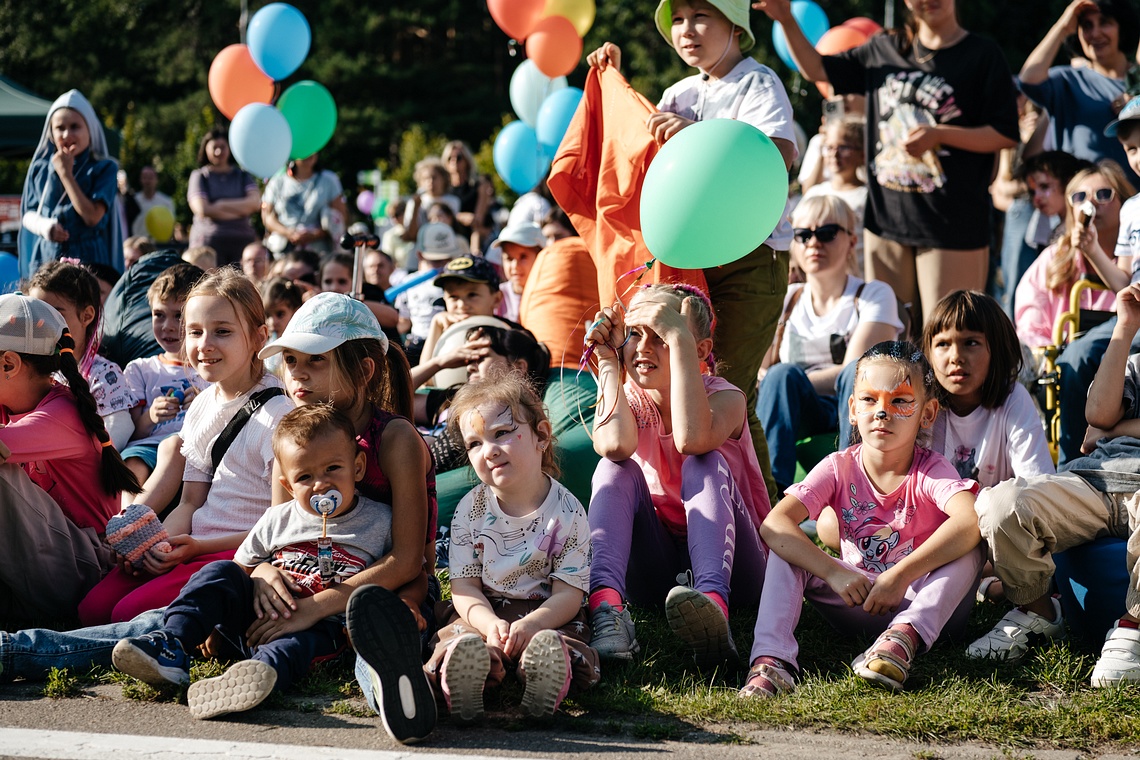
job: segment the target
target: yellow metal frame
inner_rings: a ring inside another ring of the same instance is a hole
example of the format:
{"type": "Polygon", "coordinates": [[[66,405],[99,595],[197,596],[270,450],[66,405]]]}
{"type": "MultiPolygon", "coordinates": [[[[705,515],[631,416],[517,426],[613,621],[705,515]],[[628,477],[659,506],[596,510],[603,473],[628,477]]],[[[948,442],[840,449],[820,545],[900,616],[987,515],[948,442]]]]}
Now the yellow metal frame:
{"type": "Polygon", "coordinates": [[[1069,295],[1069,309],[1058,317],[1053,329],[1053,344],[1044,348],[1044,373],[1038,380],[1038,384],[1045,386],[1046,401],[1045,406],[1049,449],[1054,461],[1058,461],[1058,445],[1060,430],[1060,401],[1059,372],[1055,363],[1064,347],[1079,331],[1081,297],[1088,290],[1108,290],[1106,285],[1083,277],[1072,285],[1069,295]]]}

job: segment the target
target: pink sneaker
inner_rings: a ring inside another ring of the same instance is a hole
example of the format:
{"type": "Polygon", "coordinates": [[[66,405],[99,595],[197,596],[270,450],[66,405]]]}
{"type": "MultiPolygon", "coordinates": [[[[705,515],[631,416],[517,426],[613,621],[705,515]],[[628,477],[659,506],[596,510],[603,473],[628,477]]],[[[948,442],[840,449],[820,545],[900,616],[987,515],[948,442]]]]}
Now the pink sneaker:
{"type": "Polygon", "coordinates": [[[440,683],[453,720],[462,723],[469,723],[484,717],[483,689],[490,669],[490,658],[484,641],[478,634],[469,633],[455,639],[449,645],[440,669],[440,683]]]}

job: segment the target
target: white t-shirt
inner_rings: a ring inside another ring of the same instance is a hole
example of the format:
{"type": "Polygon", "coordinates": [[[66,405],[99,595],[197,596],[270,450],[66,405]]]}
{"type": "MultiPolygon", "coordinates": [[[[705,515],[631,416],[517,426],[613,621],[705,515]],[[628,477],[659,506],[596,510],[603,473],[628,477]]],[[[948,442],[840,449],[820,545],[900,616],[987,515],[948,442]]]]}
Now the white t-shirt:
{"type": "Polygon", "coordinates": [[[512,283],[508,282],[500,283],[500,291],[503,296],[499,306],[496,310],[496,316],[500,316],[515,322],[520,322],[519,317],[522,294],[514,292],[512,283]]]}
{"type": "Polygon", "coordinates": [[[136,404],[136,398],[124,379],[123,371],[118,365],[96,353],[86,374],[91,393],[97,403],[99,416],[105,417],[120,412],[128,412],[136,404]]]}
{"type": "MultiPolygon", "coordinates": [[[[687,77],[666,89],[657,107],[660,111],[675,113],[689,120],[698,121],[721,118],[738,120],[753,125],[770,138],[781,138],[796,146],[791,103],[783,84],[773,70],[746,56],[723,78],[705,80],[699,75],[687,77]]],[[[775,250],[788,251],[792,238],[792,227],[785,217],[765,243],[775,250]]]]}
{"type": "Polygon", "coordinates": [[[790,285],[784,307],[795,292],[802,287],[803,293],[789,315],[780,347],[780,362],[799,364],[805,371],[834,366],[831,350],[831,335],[842,335],[847,342],[860,322],[885,323],[900,331],[904,328],[898,315],[898,305],[893,291],[888,284],[878,281],[866,282],[856,308],[855,295],[864,280],[848,275],[846,287],[838,305],[825,315],[816,315],[812,304],[810,287],[806,284],[790,285]]]}
{"type": "Polygon", "coordinates": [[[1003,405],[995,409],[988,409],[980,406],[966,416],[958,416],[947,408],[941,412],[934,426],[932,448],[946,457],[962,477],[977,480],[982,487],[990,487],[1010,478],[1055,473],[1055,467],[1048,449],[1044,426],[1031,397],[1021,383],[1014,383],[1010,394],[1003,405]]]}
{"type": "Polygon", "coordinates": [[[456,508],[451,525],[450,568],[451,578],[481,578],[486,597],[522,600],[546,600],[552,594],[552,579],[557,579],[585,592],[589,590],[591,555],[590,529],[585,510],[577,499],[557,481],[550,479],[551,487],[545,500],[534,512],[523,517],[512,517],[502,511],[492,490],[484,484],[478,485],[464,497],[456,508]]]}
{"type": "Polygon", "coordinates": [[[183,445],[181,450],[186,459],[184,478],[186,482],[211,482],[206,502],[193,513],[191,534],[206,538],[249,531],[271,504],[272,434],[280,419],[295,406],[286,394],[267,400],[250,418],[230,446],[215,473],[211,460],[212,445],[232,418],[254,393],[271,386],[282,387],[276,376],[266,374],[248,393],[224,403],[217,398],[217,387],[212,385],[200,393],[186,413],[182,430],[183,445]]]}
{"type": "MultiPolygon", "coordinates": [[[[193,386],[200,390],[207,385],[188,364],[168,361],[161,355],[132,360],[123,371],[125,380],[136,400],[136,406],[149,407],[157,397],[168,395],[173,391],[184,392],[193,386]]],[[[156,445],[166,437],[181,430],[186,412],[180,410],[174,418],[156,424],[148,436],[141,439],[132,439],[131,443],[139,445],[156,445]]]]}
{"type": "Polygon", "coordinates": [[[445,310],[443,289],[435,285],[430,280],[405,291],[397,296],[394,306],[397,310],[400,317],[411,320],[410,334],[424,340],[428,337],[433,316],[445,310]]]}
{"type": "Polygon", "coordinates": [[[1133,196],[1124,202],[1119,213],[1119,231],[1114,252],[1115,257],[1133,257],[1131,271],[1134,276],[1140,268],[1140,196],[1133,196]]]}
{"type": "Polygon", "coordinates": [[[147,199],[142,191],[134,194],[134,199],[139,208],[139,212],[131,225],[131,236],[138,236],[151,237],[146,224],[146,218],[149,211],[156,207],[166,207],[173,216],[174,206],[171,197],[157,190],[153,198],[147,199]]]}

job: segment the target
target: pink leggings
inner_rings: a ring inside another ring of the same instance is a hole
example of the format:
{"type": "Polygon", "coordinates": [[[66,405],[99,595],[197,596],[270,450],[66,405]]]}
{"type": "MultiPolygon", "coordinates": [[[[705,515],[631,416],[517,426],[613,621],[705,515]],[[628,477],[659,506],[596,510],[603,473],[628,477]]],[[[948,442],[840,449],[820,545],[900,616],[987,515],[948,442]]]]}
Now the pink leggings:
{"type": "Polygon", "coordinates": [[[191,576],[207,564],[220,560],[233,560],[236,549],[197,556],[177,566],[169,572],[157,577],[148,575],[128,576],[116,567],[88,592],[78,608],[79,619],[83,627],[125,622],[146,611],[165,607],[174,600],[191,576]]]}

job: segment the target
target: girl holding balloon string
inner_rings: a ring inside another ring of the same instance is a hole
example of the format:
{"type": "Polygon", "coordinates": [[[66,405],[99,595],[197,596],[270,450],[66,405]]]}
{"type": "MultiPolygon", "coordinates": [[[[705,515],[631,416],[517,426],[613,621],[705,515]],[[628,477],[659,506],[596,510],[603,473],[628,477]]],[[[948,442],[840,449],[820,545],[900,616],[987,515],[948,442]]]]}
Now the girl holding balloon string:
{"type": "MultiPolygon", "coordinates": [[[[665,142],[686,127],[698,121],[726,118],[749,123],[771,138],[789,169],[796,155],[792,108],[783,84],[775,72],[744,54],[756,44],[749,23],[748,0],[660,0],[654,18],[658,30],[673,47],[683,62],[699,71],[666,89],[658,105],[659,112],[649,116],[645,125],[659,142],[665,142]]],[[[725,379],[746,393],[749,425],[771,496],[776,489],[768,470],[769,458],[763,432],[755,413],[757,394],[756,379],[763,353],[755,348],[771,344],[787,286],[792,228],[784,218],[764,243],[737,260],[721,266],[703,269],[710,296],[719,316],[716,341],[725,379]]],[[[609,41],[587,56],[588,63],[602,71],[611,66],[620,70],[622,50],[609,41]]],[[[781,209],[786,198],[778,200],[781,209]]]]}
{"type": "Polygon", "coordinates": [[[989,232],[985,225],[963,224],[963,220],[988,218],[990,199],[988,191],[996,151],[1016,146],[1019,138],[1015,86],[1001,49],[993,42],[972,34],[958,23],[955,0],[933,3],[905,0],[910,15],[903,29],[869,38],[864,44],[837,55],[821,55],[803,32],[789,0],[763,0],[753,5],[782,26],[793,58],[802,73],[813,82],[829,83],[836,94],[867,95],[868,198],[864,232],[865,279],[886,281],[904,303],[921,303],[924,316],[931,312],[941,297],[955,290],[984,290],[987,275],[989,232]]]}
{"type": "Polygon", "coordinates": [[[18,235],[20,278],[27,278],[45,263],[65,256],[87,262],[111,265],[122,271],[122,231],[117,205],[117,164],[109,155],[103,128],[92,106],[79,91],[73,89],[57,98],[50,107],[43,131],[26,176],[20,208],[21,226],[18,235]]]}

